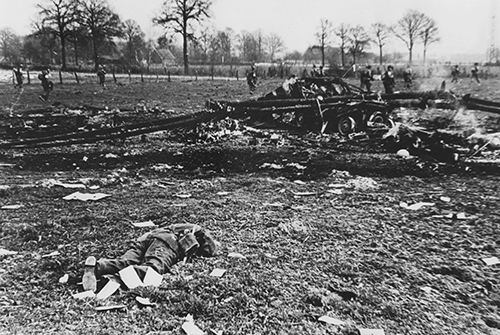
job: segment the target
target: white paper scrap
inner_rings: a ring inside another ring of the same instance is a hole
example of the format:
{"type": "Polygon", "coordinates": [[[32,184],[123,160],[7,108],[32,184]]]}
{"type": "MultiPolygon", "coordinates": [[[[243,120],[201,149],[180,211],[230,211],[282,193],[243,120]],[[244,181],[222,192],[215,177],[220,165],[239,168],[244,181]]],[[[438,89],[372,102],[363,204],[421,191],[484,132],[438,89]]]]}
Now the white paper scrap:
{"type": "Polygon", "coordinates": [[[226,270],[225,269],[215,268],[215,270],[214,268],[210,274],[210,276],[215,277],[221,277],[225,274],[226,270]]]}
{"type": "Polygon", "coordinates": [[[144,286],[148,286],[159,287],[161,284],[163,280],[163,276],[156,271],[152,268],[148,267],[144,278],[143,283],[144,286]]]}
{"type": "Polygon", "coordinates": [[[345,322],[339,319],[324,315],[317,320],[323,322],[324,322],[328,324],[339,325],[344,325],[345,323],[345,322]]]}
{"type": "Polygon", "coordinates": [[[500,261],[498,257],[490,257],[488,258],[483,258],[482,260],[486,265],[491,266],[493,265],[500,264],[500,261]]]}
{"type": "Polygon", "coordinates": [[[72,295],[73,298],[78,299],[94,298],[95,297],[95,293],[89,290],[90,291],[85,291],[77,293],[72,295]]]}
{"type": "Polygon", "coordinates": [[[131,265],[119,271],[119,273],[120,277],[123,282],[129,289],[133,289],[137,287],[142,286],[143,284],[133,266],[131,265]]]}
{"type": "Polygon", "coordinates": [[[13,210],[18,209],[24,207],[24,205],[5,205],[1,207],[1,209],[6,210],[13,210]]]}
{"type": "Polygon", "coordinates": [[[132,222],[132,225],[137,228],[144,228],[155,227],[157,226],[153,221],[149,220],[150,221],[138,222],[132,222]]]}
{"type": "Polygon", "coordinates": [[[0,248],[0,256],[6,256],[15,255],[19,252],[9,250],[2,248],[0,248]]]}
{"type": "Polygon", "coordinates": [[[121,285],[118,281],[114,279],[110,279],[106,284],[96,296],[96,300],[104,300],[108,298],[112,295],[119,289],[121,285]]]}
{"type": "Polygon", "coordinates": [[[64,197],[62,198],[65,200],[70,201],[68,200],[92,201],[96,201],[110,196],[109,194],[99,193],[92,194],[88,193],[87,193],[76,192],[71,194],[64,197]]]}

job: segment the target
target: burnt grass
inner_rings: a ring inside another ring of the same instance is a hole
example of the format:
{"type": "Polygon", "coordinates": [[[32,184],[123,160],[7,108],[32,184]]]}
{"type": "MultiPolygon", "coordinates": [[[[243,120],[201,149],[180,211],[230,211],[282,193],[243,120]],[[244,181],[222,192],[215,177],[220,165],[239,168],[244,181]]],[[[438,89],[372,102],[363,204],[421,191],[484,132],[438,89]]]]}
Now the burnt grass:
{"type": "MultiPolygon", "coordinates": [[[[7,150],[0,153],[0,162],[15,165],[0,168],[0,190],[0,205],[24,204],[17,210],[0,210],[0,247],[19,252],[11,256],[0,256],[0,333],[180,334],[184,316],[192,313],[199,328],[233,334],[342,334],[338,328],[317,321],[324,314],[344,320],[350,325],[343,334],[356,334],[355,327],[384,329],[387,334],[497,334],[500,330],[500,267],[485,265],[480,259],[499,255],[499,165],[435,164],[400,158],[384,149],[379,141],[351,142],[333,136],[270,130],[268,135],[232,134],[208,142],[187,131],[163,132],[124,141],[45,149],[7,150]],[[149,220],[161,225],[186,222],[196,223],[210,230],[223,245],[220,254],[213,258],[198,258],[185,265],[176,265],[158,289],[145,288],[120,292],[104,302],[74,300],[71,295],[81,290],[79,283],[86,256],[113,257],[123,254],[132,240],[148,230],[135,228],[130,223],[149,220]],[[61,198],[75,191],[47,184],[49,179],[100,186],[98,191],[112,196],[95,202],[65,201],[61,198]],[[331,185],[366,181],[370,177],[377,185],[342,188],[341,194],[330,193],[331,185]],[[422,201],[436,204],[416,211],[400,208],[401,200],[411,204],[422,201]],[[96,312],[96,305],[125,304],[125,310],[96,312]],[[156,306],[142,309],[134,300],[136,296],[148,297],[156,306]],[[468,219],[456,220],[433,216],[464,211],[468,219]],[[221,279],[208,276],[214,267],[228,270],[221,279]],[[57,282],[64,273],[71,277],[66,285],[57,282]],[[229,258],[230,251],[241,253],[246,259],[229,258]],[[280,165],[283,169],[273,169],[264,163],[280,165]],[[178,194],[191,194],[190,198],[179,198],[178,194]],[[312,192],[310,196],[299,196],[300,192],[312,192]],[[278,134],[279,140],[271,139],[270,134],[278,134]]],[[[128,108],[160,108],[182,113],[200,110],[206,98],[245,99],[249,97],[244,81],[174,81],[170,83],[126,83],[103,91],[93,84],[55,86],[54,101],[70,106],[86,105],[128,108]]],[[[499,101],[499,80],[485,81],[480,87],[464,80],[452,89],[499,101]]],[[[27,86],[15,108],[20,115],[23,109],[43,107],[36,99],[37,85],[27,86]]],[[[9,113],[14,90],[6,86],[0,96],[3,113],[9,113]]],[[[259,88],[260,95],[276,85],[277,81],[264,82],[259,88]]],[[[486,117],[482,126],[499,125],[486,117]]],[[[434,81],[418,81],[423,85],[434,85],[434,81]]]]}

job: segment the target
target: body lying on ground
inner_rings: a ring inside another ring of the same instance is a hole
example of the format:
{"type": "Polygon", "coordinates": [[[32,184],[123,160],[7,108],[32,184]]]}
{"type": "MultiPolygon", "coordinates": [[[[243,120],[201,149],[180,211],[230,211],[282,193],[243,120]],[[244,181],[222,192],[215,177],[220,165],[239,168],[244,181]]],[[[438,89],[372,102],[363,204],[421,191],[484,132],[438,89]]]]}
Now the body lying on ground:
{"type": "Polygon", "coordinates": [[[93,256],[88,257],[85,263],[85,269],[82,281],[84,290],[96,291],[96,286],[97,278],[107,275],[117,274],[121,270],[129,266],[133,266],[139,276],[143,279],[149,267],[162,275],[170,271],[171,267],[181,260],[190,258],[194,256],[201,256],[210,257],[215,255],[219,244],[209,233],[196,224],[174,224],[167,227],[156,229],[139,237],[121,257],[112,259],[106,258],[102,258],[97,261],[93,256]]]}

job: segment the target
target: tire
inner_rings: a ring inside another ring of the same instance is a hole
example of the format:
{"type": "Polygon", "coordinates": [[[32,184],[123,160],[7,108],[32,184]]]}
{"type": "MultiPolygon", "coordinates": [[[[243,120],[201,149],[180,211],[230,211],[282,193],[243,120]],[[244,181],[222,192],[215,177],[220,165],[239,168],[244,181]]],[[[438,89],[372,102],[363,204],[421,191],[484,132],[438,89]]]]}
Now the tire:
{"type": "Polygon", "coordinates": [[[354,118],[350,116],[343,116],[338,120],[337,125],[337,129],[340,134],[344,136],[346,136],[356,131],[356,122],[354,118]]]}

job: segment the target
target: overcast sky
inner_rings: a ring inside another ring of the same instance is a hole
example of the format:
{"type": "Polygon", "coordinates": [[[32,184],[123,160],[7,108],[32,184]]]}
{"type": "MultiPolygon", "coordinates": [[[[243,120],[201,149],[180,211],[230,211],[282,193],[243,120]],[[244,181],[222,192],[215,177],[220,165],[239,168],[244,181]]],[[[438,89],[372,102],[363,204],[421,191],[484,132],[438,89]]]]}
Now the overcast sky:
{"type": "MultiPolygon", "coordinates": [[[[366,27],[375,22],[394,23],[409,9],[415,9],[423,12],[436,20],[440,30],[441,41],[431,47],[430,56],[437,56],[445,54],[472,53],[484,55],[491,42],[492,13],[496,12],[496,45],[500,48],[500,0],[289,0],[213,0],[211,24],[216,28],[223,29],[229,26],[237,32],[242,30],[253,31],[261,29],[263,33],[274,32],[282,36],[288,50],[298,50],[302,52],[310,45],[315,43],[314,35],[321,18],[327,18],[335,25],[345,23],[353,25],[360,24],[366,27]],[[497,2],[495,11],[493,2],[497,2]]],[[[110,4],[123,20],[131,18],[137,21],[149,37],[157,37],[161,32],[161,28],[153,26],[151,19],[158,14],[163,0],[109,0],[110,4]]],[[[30,24],[37,14],[35,4],[46,0],[0,0],[0,28],[10,27],[19,34],[27,34],[30,30],[30,24]]],[[[404,50],[404,45],[397,41],[387,48],[404,50]]]]}

